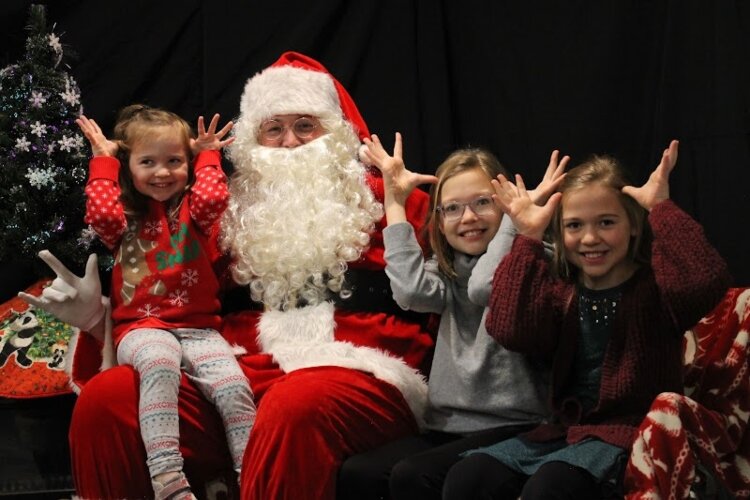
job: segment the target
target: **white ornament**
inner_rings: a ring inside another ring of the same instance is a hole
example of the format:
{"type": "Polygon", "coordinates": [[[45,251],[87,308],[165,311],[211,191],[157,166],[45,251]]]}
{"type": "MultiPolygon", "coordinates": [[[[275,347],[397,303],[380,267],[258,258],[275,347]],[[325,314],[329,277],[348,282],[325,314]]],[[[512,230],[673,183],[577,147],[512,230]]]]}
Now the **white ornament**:
{"type": "Polygon", "coordinates": [[[63,138],[57,141],[60,145],[60,149],[67,152],[71,152],[76,146],[77,142],[75,136],[69,137],[64,135],[63,138]]]}
{"type": "Polygon", "coordinates": [[[54,173],[51,168],[47,169],[30,168],[25,177],[29,180],[29,184],[33,187],[37,188],[41,188],[46,186],[54,181],[54,173]]]}
{"type": "Polygon", "coordinates": [[[46,99],[42,93],[37,91],[32,91],[32,95],[29,99],[29,101],[33,107],[37,108],[41,108],[42,106],[46,101],[46,99]]]}
{"type": "Polygon", "coordinates": [[[26,136],[22,136],[22,137],[16,140],[16,146],[15,144],[16,149],[17,149],[21,151],[28,152],[29,151],[29,147],[32,143],[27,140],[26,136]]]}
{"type": "Polygon", "coordinates": [[[31,125],[31,133],[41,138],[41,137],[47,133],[47,129],[46,125],[41,123],[40,121],[36,121],[35,123],[31,125]]]}

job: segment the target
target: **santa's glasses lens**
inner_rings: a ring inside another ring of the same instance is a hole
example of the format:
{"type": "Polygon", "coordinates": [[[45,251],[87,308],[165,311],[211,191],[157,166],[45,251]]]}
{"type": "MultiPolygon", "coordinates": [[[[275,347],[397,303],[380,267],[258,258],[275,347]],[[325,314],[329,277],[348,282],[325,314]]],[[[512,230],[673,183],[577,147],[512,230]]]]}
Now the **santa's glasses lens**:
{"type": "Polygon", "coordinates": [[[294,135],[300,139],[306,139],[312,136],[319,124],[316,120],[310,117],[300,117],[289,125],[285,125],[281,120],[269,120],[263,123],[260,128],[260,135],[262,140],[267,141],[275,141],[281,139],[286,133],[287,129],[291,129],[294,135]]]}

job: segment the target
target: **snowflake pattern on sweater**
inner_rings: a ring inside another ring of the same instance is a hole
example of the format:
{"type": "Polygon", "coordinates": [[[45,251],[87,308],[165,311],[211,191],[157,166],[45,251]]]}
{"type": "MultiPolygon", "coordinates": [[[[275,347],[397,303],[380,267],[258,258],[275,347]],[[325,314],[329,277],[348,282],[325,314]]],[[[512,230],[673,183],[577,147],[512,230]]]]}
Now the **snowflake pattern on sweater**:
{"type": "Polygon", "coordinates": [[[195,183],[185,193],[176,206],[149,199],[147,216],[141,220],[128,220],[120,198],[121,191],[118,181],[120,165],[115,157],[96,157],[91,160],[89,181],[86,187],[87,202],[85,220],[108,247],[114,250],[116,255],[112,278],[112,295],[115,342],[132,329],[145,327],[168,328],[187,327],[218,328],[221,322],[219,317],[220,305],[218,300],[219,284],[213,266],[219,255],[216,239],[218,235],[218,223],[227,205],[228,193],[226,177],[220,167],[220,154],[216,151],[203,151],[195,160],[195,183]]]}

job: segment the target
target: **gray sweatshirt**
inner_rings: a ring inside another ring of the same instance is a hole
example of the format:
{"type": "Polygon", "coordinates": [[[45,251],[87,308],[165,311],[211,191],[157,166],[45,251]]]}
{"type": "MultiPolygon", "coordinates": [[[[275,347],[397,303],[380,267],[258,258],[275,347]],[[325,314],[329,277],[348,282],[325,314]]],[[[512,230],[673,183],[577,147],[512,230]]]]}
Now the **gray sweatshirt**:
{"type": "Polygon", "coordinates": [[[426,429],[461,434],[466,434],[495,427],[540,422],[546,415],[546,379],[523,355],[506,350],[487,334],[484,322],[494,272],[502,257],[509,252],[515,233],[509,218],[505,217],[497,234],[481,258],[456,252],[454,267],[459,276],[451,280],[440,272],[435,258],[425,261],[411,225],[405,222],[387,226],[384,230],[386,272],[390,280],[394,299],[402,309],[440,314],[441,318],[429,380],[429,404],[426,415],[426,429]]]}

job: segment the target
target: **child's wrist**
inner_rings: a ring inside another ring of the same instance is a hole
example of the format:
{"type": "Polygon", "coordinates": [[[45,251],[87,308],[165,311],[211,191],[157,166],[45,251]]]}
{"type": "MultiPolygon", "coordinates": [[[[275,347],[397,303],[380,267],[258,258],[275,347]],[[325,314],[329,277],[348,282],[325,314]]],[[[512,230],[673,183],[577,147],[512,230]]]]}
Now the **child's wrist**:
{"type": "Polygon", "coordinates": [[[544,230],[537,230],[530,228],[523,230],[519,230],[517,234],[520,234],[530,239],[533,239],[538,241],[542,241],[544,236],[544,230]]]}

